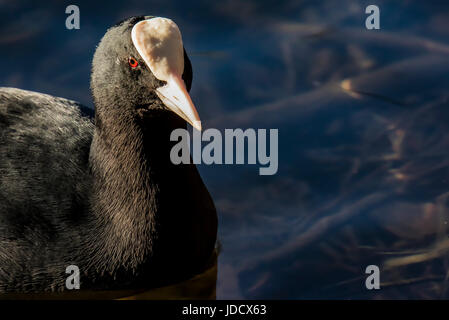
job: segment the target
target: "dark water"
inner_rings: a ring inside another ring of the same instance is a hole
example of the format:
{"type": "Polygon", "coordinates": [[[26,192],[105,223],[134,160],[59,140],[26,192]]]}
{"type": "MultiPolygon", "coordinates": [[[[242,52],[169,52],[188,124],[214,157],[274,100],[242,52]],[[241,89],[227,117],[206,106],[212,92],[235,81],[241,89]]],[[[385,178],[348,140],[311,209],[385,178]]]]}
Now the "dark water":
{"type": "Polygon", "coordinates": [[[69,1],[26,2],[1,0],[0,5],[0,84],[48,93],[73,99],[92,106],[89,90],[90,61],[96,45],[107,28],[127,16],[147,14],[169,17],[176,21],[183,33],[184,43],[193,63],[194,79],[192,94],[205,128],[279,128],[279,172],[272,176],[259,176],[256,165],[200,165],[200,171],[215,200],[219,215],[222,250],[218,262],[217,298],[369,298],[448,298],[449,255],[448,222],[449,180],[449,3],[445,1],[248,1],[226,0],[217,2],[207,1],[69,1]],[[369,31],[365,29],[365,6],[376,3],[381,9],[381,30],[369,31]],[[65,29],[65,6],[77,3],[81,12],[81,29],[73,32],[65,29]],[[365,288],[365,267],[372,264],[379,265],[381,272],[381,289],[370,291],[365,288]]]}

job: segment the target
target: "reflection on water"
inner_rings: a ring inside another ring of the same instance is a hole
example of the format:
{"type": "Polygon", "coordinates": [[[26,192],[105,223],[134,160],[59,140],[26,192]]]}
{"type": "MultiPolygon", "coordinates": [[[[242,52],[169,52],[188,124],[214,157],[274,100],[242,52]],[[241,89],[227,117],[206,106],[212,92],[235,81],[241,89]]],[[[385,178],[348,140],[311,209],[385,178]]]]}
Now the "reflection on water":
{"type": "Polygon", "coordinates": [[[131,295],[121,298],[121,300],[158,300],[165,299],[163,300],[178,299],[197,299],[206,300],[216,299],[217,262],[216,260],[213,266],[212,266],[204,272],[192,278],[180,283],[131,295]]]}
{"type": "MultiPolygon", "coordinates": [[[[364,27],[366,1],[285,1],[274,6],[268,1],[194,1],[187,4],[131,1],[117,1],[106,6],[80,1],[82,29],[74,33],[63,29],[64,17],[58,3],[32,8],[21,1],[0,5],[17,14],[0,13],[2,22],[0,46],[1,85],[13,86],[59,95],[92,105],[88,88],[90,61],[96,44],[108,26],[126,16],[137,14],[154,14],[171,17],[179,24],[194,67],[193,99],[198,107],[205,128],[279,128],[279,170],[276,176],[258,176],[258,166],[198,166],[215,200],[220,220],[220,237],[223,247],[218,263],[217,298],[448,298],[447,280],[449,267],[448,213],[449,177],[449,4],[445,1],[376,1],[381,10],[381,31],[367,31],[364,27]],[[381,291],[365,290],[365,268],[372,263],[381,268],[381,291]],[[33,17],[33,25],[26,25],[27,17],[33,17]],[[12,59],[20,59],[20,65],[10,63],[12,59]]],[[[178,297],[171,287],[139,297],[178,297]]]]}

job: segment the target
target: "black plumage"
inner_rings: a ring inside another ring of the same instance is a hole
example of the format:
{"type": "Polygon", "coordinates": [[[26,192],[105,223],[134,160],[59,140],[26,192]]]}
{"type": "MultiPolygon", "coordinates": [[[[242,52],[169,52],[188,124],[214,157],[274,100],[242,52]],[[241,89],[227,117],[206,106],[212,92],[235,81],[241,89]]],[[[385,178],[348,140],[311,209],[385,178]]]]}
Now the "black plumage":
{"type": "MultiPolygon", "coordinates": [[[[216,237],[217,219],[214,204],[194,165],[172,165],[169,156],[173,143],[169,138],[173,129],[186,127],[185,121],[166,108],[153,89],[164,84],[152,74],[133,46],[130,35],[132,25],[148,17],[136,17],[126,20],[109,29],[98,46],[92,64],[91,87],[95,105],[95,120],[91,116],[88,109],[73,101],[33,92],[12,88],[0,88],[0,293],[65,291],[66,266],[77,265],[81,272],[81,290],[97,290],[145,288],[183,279],[203,269],[213,253],[216,237]],[[138,68],[130,69],[128,62],[130,56],[135,57],[139,63],[138,68]]],[[[192,79],[192,68],[184,51],[185,66],[183,78],[189,90],[192,79]]]]}

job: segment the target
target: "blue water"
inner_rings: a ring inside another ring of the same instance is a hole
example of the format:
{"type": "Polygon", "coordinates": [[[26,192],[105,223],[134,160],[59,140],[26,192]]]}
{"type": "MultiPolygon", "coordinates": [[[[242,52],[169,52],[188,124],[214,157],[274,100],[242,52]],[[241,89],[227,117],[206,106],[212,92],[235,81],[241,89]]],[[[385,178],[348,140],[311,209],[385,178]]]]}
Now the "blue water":
{"type": "Polygon", "coordinates": [[[92,107],[89,89],[90,64],[95,47],[108,27],[128,16],[137,15],[167,16],[177,22],[183,34],[184,44],[193,64],[194,80],[191,93],[205,128],[275,128],[279,130],[279,170],[275,176],[259,176],[258,165],[199,165],[200,171],[216,203],[220,224],[219,235],[222,247],[218,262],[217,298],[346,298],[447,298],[446,281],[448,267],[449,113],[449,3],[445,1],[236,1],[77,1],[81,14],[81,30],[65,29],[65,7],[73,2],[65,1],[30,2],[24,1],[0,1],[0,86],[12,86],[70,98],[92,107]],[[369,31],[365,28],[365,6],[376,3],[381,9],[381,29],[369,31]],[[381,290],[365,289],[365,268],[370,264],[379,265],[381,274],[381,290]]]}

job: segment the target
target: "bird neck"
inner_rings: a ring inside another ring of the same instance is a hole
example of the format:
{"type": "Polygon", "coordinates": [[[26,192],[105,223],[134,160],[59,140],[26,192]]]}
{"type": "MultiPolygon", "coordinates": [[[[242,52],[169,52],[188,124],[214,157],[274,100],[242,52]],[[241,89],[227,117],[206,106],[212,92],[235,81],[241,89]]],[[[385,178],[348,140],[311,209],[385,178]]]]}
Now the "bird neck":
{"type": "Polygon", "coordinates": [[[90,164],[94,181],[93,188],[92,203],[95,223],[98,231],[97,252],[93,255],[97,258],[92,263],[98,266],[106,261],[110,264],[106,268],[112,273],[119,265],[135,269],[150,257],[157,238],[158,213],[159,205],[158,201],[162,179],[171,165],[169,156],[171,143],[169,137],[172,130],[180,125],[179,120],[173,120],[172,116],[166,112],[156,112],[154,116],[133,118],[129,117],[116,118],[107,122],[100,118],[95,119],[97,123],[90,152],[90,164]]]}

